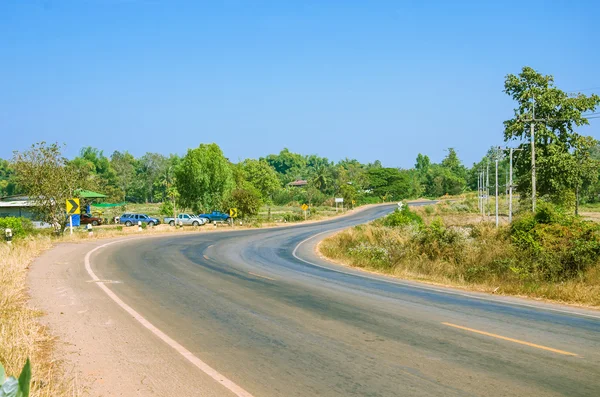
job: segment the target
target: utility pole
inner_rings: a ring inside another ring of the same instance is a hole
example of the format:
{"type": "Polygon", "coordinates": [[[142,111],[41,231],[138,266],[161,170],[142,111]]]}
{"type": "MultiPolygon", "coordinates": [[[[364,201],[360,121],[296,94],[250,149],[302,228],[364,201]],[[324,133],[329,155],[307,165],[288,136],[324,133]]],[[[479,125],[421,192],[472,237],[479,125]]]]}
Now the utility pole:
{"type": "Polygon", "coordinates": [[[499,225],[499,217],[498,210],[499,212],[498,197],[498,163],[499,151],[499,147],[498,150],[496,154],[495,163],[495,217],[496,227],[500,226],[499,225]]]}
{"type": "Polygon", "coordinates": [[[480,180],[480,172],[478,172],[477,188],[478,200],[478,210],[481,211],[481,197],[480,180]]]}
{"type": "Polygon", "coordinates": [[[486,162],[487,163],[486,168],[486,204],[487,214],[488,218],[490,216],[489,201],[489,157],[486,162]]]}
{"type": "Polygon", "coordinates": [[[510,150],[509,171],[509,223],[513,222],[512,221],[512,216],[513,212],[512,210],[513,184],[513,152],[516,150],[516,151],[523,150],[523,149],[513,149],[511,146],[510,150]]]}
{"type": "Polygon", "coordinates": [[[532,170],[531,168],[532,176],[532,211],[535,212],[536,202],[536,176],[535,153],[535,137],[534,139],[535,133],[535,99],[532,95],[532,117],[530,125],[531,145],[531,164],[532,170]]]}
{"type": "Polygon", "coordinates": [[[512,223],[512,203],[513,181],[513,149],[511,146],[510,150],[510,154],[509,177],[509,223],[512,223]]]}
{"type": "Polygon", "coordinates": [[[479,175],[480,183],[480,209],[481,215],[483,218],[484,214],[484,171],[483,167],[481,168],[480,169],[479,175]]]}

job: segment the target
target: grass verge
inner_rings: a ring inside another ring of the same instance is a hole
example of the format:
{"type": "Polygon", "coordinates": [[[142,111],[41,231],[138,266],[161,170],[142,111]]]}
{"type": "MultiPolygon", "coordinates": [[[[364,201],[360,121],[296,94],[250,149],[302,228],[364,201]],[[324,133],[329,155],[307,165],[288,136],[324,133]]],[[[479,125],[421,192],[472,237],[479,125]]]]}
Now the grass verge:
{"type": "Polygon", "coordinates": [[[339,263],[396,277],[479,291],[508,295],[523,296],[591,307],[600,308],[600,264],[597,258],[600,247],[600,229],[597,224],[554,213],[550,210],[540,212],[536,215],[525,215],[517,219],[513,225],[495,228],[493,223],[470,219],[469,212],[457,213],[438,208],[427,210],[420,208],[418,212],[424,214],[423,219],[414,220],[416,212],[397,213],[379,221],[345,230],[321,242],[318,249],[322,255],[339,263]]]}
{"type": "Polygon", "coordinates": [[[28,299],[26,278],[29,265],[39,254],[53,245],[50,238],[42,236],[15,241],[12,246],[0,242],[0,360],[6,368],[7,374],[19,374],[27,358],[30,358],[32,365],[32,383],[31,396],[77,396],[81,394],[81,390],[74,379],[67,376],[60,362],[56,360],[53,354],[55,341],[46,328],[40,324],[39,318],[44,314],[28,305],[28,299]]]}

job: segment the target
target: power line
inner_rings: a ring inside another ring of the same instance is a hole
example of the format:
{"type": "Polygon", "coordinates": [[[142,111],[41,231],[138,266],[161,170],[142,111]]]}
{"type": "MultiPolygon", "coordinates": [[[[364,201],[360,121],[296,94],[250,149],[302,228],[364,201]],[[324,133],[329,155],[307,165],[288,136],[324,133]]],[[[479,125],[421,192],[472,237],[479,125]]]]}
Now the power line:
{"type": "Polygon", "coordinates": [[[573,93],[577,93],[587,91],[595,90],[599,90],[600,88],[600,87],[591,87],[589,88],[574,90],[565,91],[570,94],[573,93]]]}

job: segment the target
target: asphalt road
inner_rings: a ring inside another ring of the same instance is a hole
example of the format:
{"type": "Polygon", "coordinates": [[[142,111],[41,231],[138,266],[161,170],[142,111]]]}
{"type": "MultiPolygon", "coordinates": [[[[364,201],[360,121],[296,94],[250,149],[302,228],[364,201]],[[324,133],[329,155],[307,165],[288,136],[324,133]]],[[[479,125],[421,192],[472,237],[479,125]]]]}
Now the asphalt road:
{"type": "Polygon", "coordinates": [[[127,241],[105,247],[91,255],[92,268],[99,278],[121,282],[107,285],[116,295],[163,332],[213,368],[255,396],[600,396],[600,313],[524,300],[469,293],[386,278],[327,263],[315,255],[314,246],[318,240],[333,231],[380,217],[394,208],[390,206],[372,208],[351,216],[322,223],[286,228],[183,235],[127,241]]]}

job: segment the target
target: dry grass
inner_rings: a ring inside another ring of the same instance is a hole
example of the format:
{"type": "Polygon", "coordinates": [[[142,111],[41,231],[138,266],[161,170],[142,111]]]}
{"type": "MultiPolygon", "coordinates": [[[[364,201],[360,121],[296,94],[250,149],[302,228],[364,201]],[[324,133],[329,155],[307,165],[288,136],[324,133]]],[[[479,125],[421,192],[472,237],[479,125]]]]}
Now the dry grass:
{"type": "Polygon", "coordinates": [[[49,237],[39,237],[16,241],[12,247],[4,243],[0,243],[0,358],[8,373],[17,377],[27,358],[31,359],[33,374],[31,396],[75,396],[80,395],[81,391],[74,380],[67,377],[60,363],[54,359],[53,354],[55,341],[46,328],[39,323],[39,317],[43,314],[28,305],[26,277],[28,266],[41,252],[51,247],[52,243],[49,237]]]}
{"type": "MultiPolygon", "coordinates": [[[[600,308],[600,266],[592,267],[580,277],[562,282],[555,282],[527,279],[521,277],[507,266],[498,264],[499,260],[514,258],[518,255],[514,247],[506,242],[506,236],[489,224],[478,224],[476,238],[467,235],[460,243],[442,246],[435,241],[429,245],[415,242],[416,228],[393,228],[374,225],[366,225],[345,230],[323,241],[318,248],[322,255],[337,262],[369,271],[386,274],[396,277],[484,292],[508,295],[523,296],[591,307],[600,308]]],[[[451,215],[449,223],[455,223],[455,217],[451,215]]],[[[467,230],[456,228],[459,232],[467,230]]]]}

